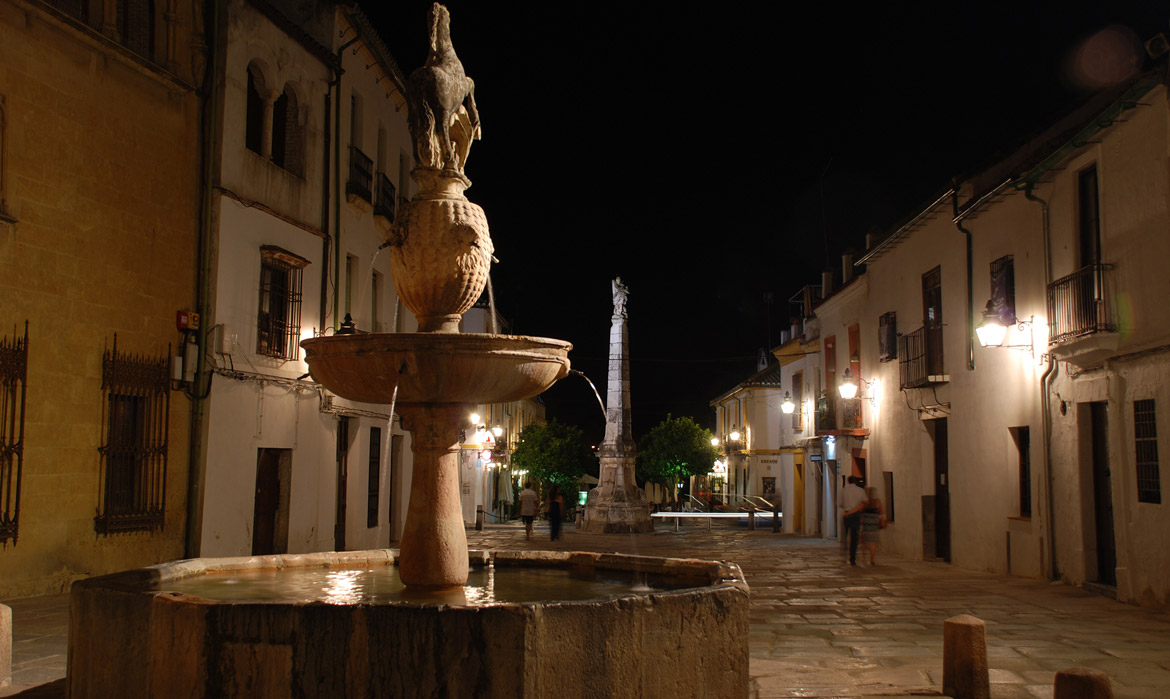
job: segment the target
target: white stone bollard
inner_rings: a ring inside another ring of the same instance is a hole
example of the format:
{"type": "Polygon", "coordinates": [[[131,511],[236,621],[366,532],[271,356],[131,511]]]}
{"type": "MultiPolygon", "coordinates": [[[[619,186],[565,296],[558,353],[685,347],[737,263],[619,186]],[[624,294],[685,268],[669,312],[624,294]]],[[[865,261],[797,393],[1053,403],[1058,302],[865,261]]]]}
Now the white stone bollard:
{"type": "Polygon", "coordinates": [[[1109,678],[1104,672],[1086,667],[1075,667],[1056,672],[1053,699],[1114,699],[1109,678]]]}
{"type": "Polygon", "coordinates": [[[0,604],[0,687],[8,685],[11,679],[12,655],[12,612],[10,607],[0,604]]]}
{"type": "Polygon", "coordinates": [[[943,672],[943,693],[956,699],[989,699],[990,693],[985,634],[985,622],[971,615],[960,615],[944,621],[943,672]]]}

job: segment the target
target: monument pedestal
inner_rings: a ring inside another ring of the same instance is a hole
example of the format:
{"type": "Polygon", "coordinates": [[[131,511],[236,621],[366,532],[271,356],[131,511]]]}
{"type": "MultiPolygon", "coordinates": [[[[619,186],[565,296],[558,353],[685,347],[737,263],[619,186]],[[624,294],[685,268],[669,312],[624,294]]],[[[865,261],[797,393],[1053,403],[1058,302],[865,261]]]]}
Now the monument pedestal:
{"type": "Polygon", "coordinates": [[[591,492],[585,508],[584,531],[598,533],[640,533],[653,531],[653,522],[650,515],[650,508],[642,496],[642,492],[633,481],[635,454],[605,454],[607,445],[603,444],[600,459],[601,478],[598,487],[591,492]]]}

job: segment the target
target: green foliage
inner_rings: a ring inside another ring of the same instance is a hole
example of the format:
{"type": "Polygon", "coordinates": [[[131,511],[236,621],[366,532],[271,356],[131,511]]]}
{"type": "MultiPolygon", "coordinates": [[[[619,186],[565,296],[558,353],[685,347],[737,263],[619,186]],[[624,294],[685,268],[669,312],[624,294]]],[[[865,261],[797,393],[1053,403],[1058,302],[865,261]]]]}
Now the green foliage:
{"type": "Polygon", "coordinates": [[[688,417],[674,418],[670,415],[638,441],[637,471],[639,476],[649,481],[672,487],[678,480],[691,476],[708,474],[719,454],[718,449],[710,443],[713,435],[708,429],[701,427],[688,417]]]}
{"type": "Polygon", "coordinates": [[[557,484],[566,497],[566,502],[575,497],[578,479],[588,471],[597,472],[597,459],[590,449],[580,428],[560,423],[555,420],[547,423],[527,426],[522,432],[517,445],[511,456],[511,461],[514,468],[527,470],[532,479],[548,484],[557,484]]]}

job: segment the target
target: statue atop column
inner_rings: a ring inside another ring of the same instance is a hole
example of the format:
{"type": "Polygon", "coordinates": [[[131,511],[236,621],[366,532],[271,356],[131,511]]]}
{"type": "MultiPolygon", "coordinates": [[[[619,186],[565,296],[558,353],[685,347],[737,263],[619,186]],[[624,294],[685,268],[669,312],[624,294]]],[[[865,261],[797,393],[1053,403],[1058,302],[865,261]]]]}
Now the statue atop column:
{"type": "Polygon", "coordinates": [[[625,307],[629,294],[628,287],[623,284],[620,277],[616,277],[612,282],[613,306],[614,306],[613,317],[627,318],[625,307]]]}
{"type": "Polygon", "coordinates": [[[584,527],[586,531],[604,533],[652,532],[653,526],[648,505],[635,479],[636,446],[632,436],[629,378],[628,338],[626,302],[630,291],[618,276],[611,283],[614,310],[611,320],[609,364],[606,398],[606,410],[607,420],[604,439],[599,449],[600,470],[599,485],[590,492],[586,505],[584,527]]]}

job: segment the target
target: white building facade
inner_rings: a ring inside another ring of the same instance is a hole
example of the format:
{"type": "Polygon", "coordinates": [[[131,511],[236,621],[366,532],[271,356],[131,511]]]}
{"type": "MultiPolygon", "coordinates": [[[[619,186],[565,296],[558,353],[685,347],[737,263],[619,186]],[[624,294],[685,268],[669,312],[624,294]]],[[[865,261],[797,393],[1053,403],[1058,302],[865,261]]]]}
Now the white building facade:
{"type": "Polygon", "coordinates": [[[410,437],[390,415],[390,406],[357,404],[332,395],[310,380],[299,343],[302,338],[337,332],[348,313],[359,331],[412,330],[413,318],[398,309],[387,257],[377,253],[399,199],[408,192],[409,141],[401,73],[365,18],[355,8],[331,7],[323,16],[287,17],[266,3],[229,2],[220,51],[216,182],[213,209],[215,253],[211,262],[207,362],[213,377],[206,401],[197,522],[199,554],[213,556],[375,548],[388,545],[402,529],[410,478],[410,437]],[[322,44],[302,29],[317,28],[322,44]]]}
{"type": "Polygon", "coordinates": [[[1156,448],[1159,423],[1166,424],[1166,378],[1170,368],[1170,308],[1166,308],[1162,261],[1168,255],[1170,219],[1170,115],[1165,84],[1155,76],[1146,76],[1097,98],[1025,147],[938,197],[864,256],[866,290],[848,305],[832,297],[818,308],[827,384],[841,383],[840,368],[846,361],[859,387],[865,458],[859,469],[884,500],[891,521],[882,547],[913,558],[946,560],[966,568],[1100,586],[1124,600],[1151,606],[1170,605],[1170,557],[1159,540],[1170,527],[1170,514],[1161,491],[1166,477],[1156,448]],[[980,346],[975,326],[999,324],[1007,329],[1000,346],[980,346]],[[845,328],[849,345],[828,346],[829,325],[845,328]]]}

